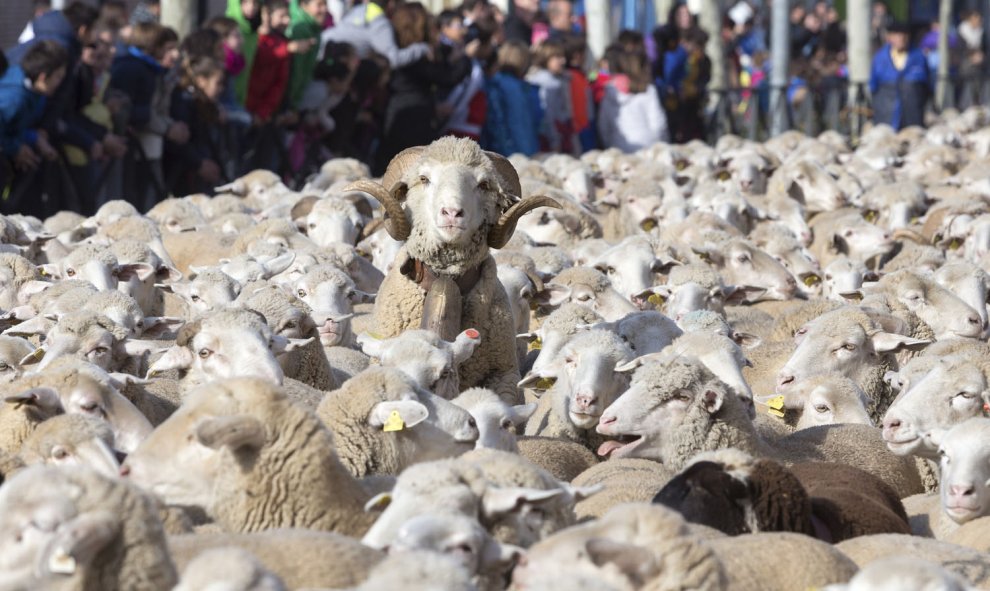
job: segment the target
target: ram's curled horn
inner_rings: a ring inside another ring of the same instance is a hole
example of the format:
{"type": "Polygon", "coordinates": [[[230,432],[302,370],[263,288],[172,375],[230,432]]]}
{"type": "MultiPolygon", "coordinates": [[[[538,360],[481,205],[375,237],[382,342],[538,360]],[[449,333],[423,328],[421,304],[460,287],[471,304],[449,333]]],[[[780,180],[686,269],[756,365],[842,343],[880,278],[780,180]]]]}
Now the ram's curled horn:
{"type": "Polygon", "coordinates": [[[490,230],[488,236],[488,245],[492,248],[502,248],[510,239],[521,216],[536,208],[546,206],[561,209],[561,205],[548,196],[534,195],[521,200],[513,205],[501,215],[498,221],[490,230]]]}
{"type": "Polygon", "coordinates": [[[505,184],[511,199],[522,197],[522,189],[518,174],[513,165],[504,157],[499,154],[485,150],[485,153],[493,165],[505,184]]]}
{"type": "Polygon", "coordinates": [[[414,147],[402,151],[391,160],[383,176],[381,184],[370,180],[359,180],[351,183],[343,188],[342,192],[359,191],[369,194],[381,203],[385,213],[385,227],[391,237],[398,241],[405,241],[411,232],[411,224],[406,216],[401,200],[400,193],[404,196],[406,185],[402,182],[402,178],[409,167],[421,157],[422,147],[414,147]]]}
{"type": "Polygon", "coordinates": [[[380,202],[384,210],[384,221],[385,227],[391,237],[398,241],[404,241],[409,235],[411,231],[411,225],[399,200],[382,185],[374,181],[368,180],[358,180],[347,185],[344,191],[361,191],[370,195],[380,202]]]}

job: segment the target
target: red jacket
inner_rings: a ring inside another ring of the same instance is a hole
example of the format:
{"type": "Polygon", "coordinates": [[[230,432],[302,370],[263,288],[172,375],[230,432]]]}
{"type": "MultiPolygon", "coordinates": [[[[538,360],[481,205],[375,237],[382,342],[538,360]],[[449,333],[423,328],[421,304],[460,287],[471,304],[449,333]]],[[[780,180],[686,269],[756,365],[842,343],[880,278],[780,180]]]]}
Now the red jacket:
{"type": "Polygon", "coordinates": [[[287,88],[290,71],[291,58],[288,48],[288,41],[283,35],[276,33],[259,36],[257,50],[251,72],[246,103],[246,110],[264,120],[270,119],[280,106],[287,88]]]}

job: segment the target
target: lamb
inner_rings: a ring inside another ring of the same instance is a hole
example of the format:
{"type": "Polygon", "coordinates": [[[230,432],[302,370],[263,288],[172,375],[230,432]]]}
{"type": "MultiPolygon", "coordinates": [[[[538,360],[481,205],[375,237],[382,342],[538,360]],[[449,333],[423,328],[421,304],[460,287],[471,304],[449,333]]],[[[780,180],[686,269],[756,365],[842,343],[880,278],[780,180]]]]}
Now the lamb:
{"type": "Polygon", "coordinates": [[[349,320],[352,315],[354,305],[373,301],[374,295],[358,290],[354,282],[346,273],[332,265],[321,265],[310,268],[302,276],[288,284],[287,290],[297,296],[311,308],[314,321],[318,330],[321,344],[325,347],[345,346],[350,348],[356,344],[349,320]]]}
{"type": "Polygon", "coordinates": [[[589,326],[593,329],[608,330],[618,335],[636,355],[645,355],[661,351],[682,335],[682,330],[669,318],[657,311],[646,311],[630,314],[614,322],[602,322],[589,326]]]}
{"type": "Polygon", "coordinates": [[[475,448],[486,448],[518,453],[519,449],[515,435],[521,431],[537,407],[536,403],[512,406],[505,403],[491,390],[480,388],[470,388],[451,400],[452,403],[468,411],[475,420],[479,433],[475,448]]]}
{"type": "Polygon", "coordinates": [[[968,591],[972,589],[966,581],[937,564],[917,558],[892,556],[867,564],[846,584],[825,586],[822,591],[894,591],[907,588],[928,589],[935,591],[968,591]]]}
{"type": "Polygon", "coordinates": [[[241,284],[228,275],[217,269],[206,269],[198,273],[188,282],[169,284],[167,289],[188,301],[189,317],[204,313],[212,309],[219,308],[232,304],[241,292],[241,284]]]}
{"type": "Polygon", "coordinates": [[[89,282],[98,290],[108,291],[116,289],[117,284],[118,264],[116,256],[106,247],[94,244],[84,244],[71,252],[68,256],[56,263],[41,266],[45,274],[55,279],[81,279],[89,282]]]}
{"type": "Polygon", "coordinates": [[[857,468],[836,464],[815,463],[797,464],[789,469],[772,460],[758,460],[747,454],[731,448],[698,455],[656,495],[653,501],[677,510],[689,521],[713,527],[730,535],[768,531],[787,531],[805,534],[832,543],[858,536],[880,533],[910,533],[907,515],[896,493],[880,479],[857,468]]]}
{"type": "Polygon", "coordinates": [[[811,220],[811,227],[814,234],[814,240],[809,248],[822,266],[827,267],[837,256],[844,255],[855,261],[861,262],[875,269],[877,264],[871,264],[871,260],[877,260],[891,253],[895,246],[890,233],[864,220],[858,210],[853,208],[845,208],[818,215],[811,220]]]}
{"type": "Polygon", "coordinates": [[[555,307],[567,302],[579,303],[598,313],[607,321],[615,321],[636,310],[632,303],[613,288],[605,275],[596,269],[585,267],[571,267],[558,274],[553,281],[544,285],[544,298],[550,306],[555,307]]]}
{"type": "Polygon", "coordinates": [[[886,274],[876,283],[865,290],[866,295],[863,304],[884,309],[871,303],[876,295],[883,296],[890,312],[914,325],[908,314],[914,315],[933,330],[936,341],[948,338],[976,338],[982,334],[985,325],[980,315],[971,307],[950,291],[929,278],[909,270],[902,270],[886,274]]]}
{"type": "Polygon", "coordinates": [[[523,386],[549,377],[556,380],[550,392],[541,398],[536,412],[526,426],[526,434],[561,438],[579,442],[595,450],[601,442],[593,430],[597,425],[601,412],[613,402],[627,385],[627,379],[616,369],[632,359],[633,353],[614,332],[600,330],[592,330],[573,336],[561,350],[551,364],[528,376],[519,385],[523,386]]]}
{"type": "Polygon", "coordinates": [[[356,244],[365,226],[366,220],[353,202],[340,196],[332,195],[318,199],[314,199],[309,204],[308,212],[303,208],[294,207],[291,217],[298,220],[308,236],[321,248],[333,243],[356,244]]]}
{"type": "Polygon", "coordinates": [[[371,523],[362,509],[369,496],[338,459],[331,433],[314,415],[291,403],[284,392],[272,383],[252,378],[239,378],[213,382],[190,391],[179,410],[163,423],[121,464],[121,476],[162,498],[167,504],[198,507],[228,531],[249,532],[286,527],[301,527],[361,536],[371,523]]]}
{"type": "Polygon", "coordinates": [[[794,277],[781,263],[748,241],[718,232],[711,232],[705,235],[705,244],[691,247],[694,251],[721,273],[725,281],[736,286],[746,288],[746,293],[742,301],[753,303],[766,300],[789,300],[797,291],[797,283],[794,277]]]}
{"type": "Polygon", "coordinates": [[[636,303],[638,297],[655,284],[654,274],[665,272],[678,263],[659,259],[655,254],[653,246],[645,236],[630,236],[600,254],[588,263],[607,275],[614,289],[636,303]]]}
{"type": "Polygon", "coordinates": [[[206,218],[195,203],[189,199],[168,198],[159,202],[146,213],[147,217],[157,223],[159,227],[168,232],[179,233],[199,229],[207,225],[206,218]]]}
{"type": "Polygon", "coordinates": [[[795,385],[783,399],[783,409],[799,411],[800,415],[795,425],[796,430],[822,425],[850,423],[868,425],[873,425],[867,410],[868,401],[865,394],[851,379],[838,374],[826,373],[808,377],[795,385]]]}
{"type": "Polygon", "coordinates": [[[23,374],[23,370],[22,361],[28,358],[34,353],[36,347],[24,338],[8,336],[0,336],[0,383],[12,381],[19,377],[23,374]]]}
{"type": "Polygon", "coordinates": [[[198,532],[193,535],[171,535],[167,541],[178,570],[185,571],[195,562],[202,562],[199,558],[217,549],[227,554],[234,548],[250,553],[262,569],[278,575],[289,589],[349,587],[363,582],[373,568],[384,559],[384,554],[361,544],[356,539],[337,534],[306,529],[280,529],[253,533],[212,533],[198,532]],[[334,560],[326,560],[329,555],[334,560]]]}
{"type": "Polygon", "coordinates": [[[25,465],[44,464],[59,466],[86,466],[110,478],[117,478],[119,466],[114,450],[114,438],[112,429],[106,422],[89,416],[76,414],[65,414],[56,416],[42,422],[21,446],[18,457],[25,465]]]}
{"type": "Polygon", "coordinates": [[[364,352],[368,355],[379,360],[381,366],[394,367],[402,371],[420,387],[449,400],[457,396],[461,391],[459,369],[472,355],[480,344],[480,331],[470,328],[460,333],[453,342],[444,341],[434,332],[427,330],[408,330],[391,339],[377,339],[370,335],[360,335],[359,340],[364,352]]]}
{"type": "Polygon", "coordinates": [[[164,291],[156,285],[166,281],[176,282],[182,279],[182,274],[172,267],[165,264],[153,250],[145,244],[134,240],[119,240],[110,246],[111,251],[122,265],[127,265],[133,272],[126,274],[124,278],[118,277],[117,290],[134,298],[146,316],[166,316],[166,296],[164,291]]]}
{"type": "Polygon", "coordinates": [[[168,554],[164,532],[154,503],[133,486],[101,475],[87,468],[71,467],[31,466],[23,470],[7,481],[0,492],[0,530],[5,541],[0,565],[5,585],[10,588],[70,588],[91,591],[143,590],[168,591],[177,581],[175,568],[168,554]]]}
{"type": "Polygon", "coordinates": [[[728,387],[697,361],[685,359],[655,362],[642,366],[634,374],[630,388],[603,413],[597,430],[600,434],[616,438],[603,444],[598,451],[599,455],[619,457],[639,457],[661,462],[670,469],[679,469],[696,453],[729,447],[735,447],[758,456],[773,457],[786,465],[808,461],[826,461],[854,465],[882,479],[903,497],[924,490],[914,463],[893,455],[883,446],[879,430],[861,425],[833,425],[809,428],[778,439],[771,446],[758,435],[741,401],[728,394],[728,387]]]}
{"type": "Polygon", "coordinates": [[[221,585],[230,591],[288,591],[281,579],[275,574],[269,571],[251,553],[235,547],[208,550],[195,559],[183,570],[181,579],[173,591],[196,591],[221,585]]]}
{"type": "Polygon", "coordinates": [[[990,560],[986,553],[944,542],[921,537],[901,534],[876,534],[847,540],[836,545],[837,549],[851,559],[859,566],[864,568],[877,561],[890,557],[934,563],[977,588],[985,588],[990,582],[990,560]]]}
{"type": "Polygon", "coordinates": [[[506,296],[497,279],[495,263],[488,250],[505,246],[520,216],[539,206],[558,206],[552,199],[534,195],[518,201],[521,190],[516,172],[504,157],[484,152],[471,140],[443,138],[426,147],[410,148],[392,160],[382,185],[362,180],[346,189],[366,191],[382,203],[386,213],[386,228],[395,240],[407,240],[380,289],[374,312],[376,332],[387,339],[411,327],[436,328],[441,337],[451,340],[457,332],[473,326],[481,333],[481,350],[464,364],[461,377],[465,387],[491,387],[509,402],[518,397],[515,387],[519,377],[510,310],[506,296]],[[404,197],[409,211],[400,203],[404,197]]]}
{"type": "Polygon", "coordinates": [[[800,283],[799,288],[806,294],[813,294],[821,289],[821,269],[813,256],[786,224],[779,222],[770,222],[758,226],[749,236],[753,244],[771,256],[776,258],[800,283]]]}
{"type": "Polygon", "coordinates": [[[652,288],[652,292],[665,300],[666,314],[676,321],[691,312],[701,310],[711,310],[720,314],[724,313],[725,298],[734,292],[723,284],[721,276],[707,265],[689,264],[672,268],[669,274],[666,284],[652,288]]]}
{"type": "Polygon", "coordinates": [[[158,255],[165,264],[171,267],[176,267],[162,239],[162,235],[157,226],[152,220],[138,215],[127,215],[106,224],[101,224],[96,235],[90,237],[86,241],[95,244],[109,245],[115,242],[126,239],[136,240],[146,244],[158,255]]]}
{"type": "Polygon", "coordinates": [[[476,422],[467,411],[417,387],[411,379],[398,370],[389,368],[369,368],[343,384],[340,389],[327,394],[317,409],[316,414],[338,438],[337,455],[342,465],[356,477],[372,475],[397,475],[413,463],[456,456],[473,448],[479,436],[476,422]]]}
{"type": "Polygon", "coordinates": [[[940,486],[941,505],[946,515],[958,524],[964,524],[978,518],[990,515],[990,490],[987,483],[990,479],[987,468],[987,459],[990,455],[990,444],[987,439],[990,429],[990,419],[977,417],[958,424],[946,433],[933,434],[939,444],[941,473],[940,486]]]}
{"type": "Polygon", "coordinates": [[[521,185],[523,198],[535,195],[544,195],[555,200],[561,208],[543,211],[538,215],[520,218],[518,229],[521,235],[526,237],[536,244],[557,246],[566,249],[570,249],[589,239],[601,238],[604,230],[588,205],[577,201],[568,193],[549,185],[525,179],[521,185]]]}
{"type": "Polygon", "coordinates": [[[942,266],[935,273],[935,280],[942,286],[949,290],[975,310],[985,326],[987,322],[987,295],[990,288],[990,276],[981,268],[969,262],[954,262],[942,266]]]}
{"type": "Polygon", "coordinates": [[[592,325],[603,320],[599,314],[587,307],[577,303],[568,302],[562,305],[545,318],[539,328],[534,331],[518,336],[530,341],[530,349],[538,352],[531,362],[530,373],[538,371],[552,362],[571,336],[577,333],[580,325],[592,325]]]}
{"type": "Polygon", "coordinates": [[[23,443],[37,427],[41,422],[64,412],[62,405],[57,393],[44,389],[34,389],[12,395],[5,396],[3,402],[0,406],[0,433],[4,433],[0,440],[0,455],[13,456],[17,454],[23,443]]]}

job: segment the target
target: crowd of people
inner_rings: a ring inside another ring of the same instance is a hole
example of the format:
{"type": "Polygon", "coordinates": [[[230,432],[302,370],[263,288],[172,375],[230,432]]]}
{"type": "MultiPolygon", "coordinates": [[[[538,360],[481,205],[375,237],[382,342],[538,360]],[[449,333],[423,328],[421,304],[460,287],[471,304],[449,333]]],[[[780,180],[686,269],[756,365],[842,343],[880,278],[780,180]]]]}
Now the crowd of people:
{"type": "MultiPolygon", "coordinates": [[[[549,152],[579,154],[590,149],[615,147],[629,152],[660,141],[684,142],[705,137],[706,90],[711,76],[707,36],[685,2],[677,2],[650,36],[623,30],[597,61],[592,59],[571,0],[513,0],[508,16],[487,0],[465,0],[460,7],[433,15],[418,1],[372,0],[352,6],[334,23],[325,0],[228,0],[228,9],[183,38],[161,22],[159,0],[104,0],[98,9],[78,0],[52,11],[48,0],[35,0],[36,12],[16,47],[8,48],[0,65],[0,211],[46,216],[63,208],[90,213],[107,199],[124,198],[143,210],[167,196],[207,192],[251,168],[276,170],[291,184],[299,185],[330,157],[354,157],[380,175],[394,154],[448,134],[475,138],[486,148],[503,154],[549,152]]],[[[891,20],[882,2],[875,2],[873,23],[876,54],[872,86],[881,120],[896,125],[917,123],[938,57],[927,33],[918,49],[910,50],[907,32],[891,20]]],[[[787,95],[792,106],[809,99],[814,89],[845,84],[846,36],[836,9],[823,0],[808,9],[802,2],[791,10],[791,77],[787,95]]],[[[721,33],[727,50],[731,86],[743,89],[742,101],[768,102],[767,5],[740,0],[726,10],[721,33]]],[[[978,12],[971,12],[952,34],[953,67],[970,74],[982,68],[983,30],[978,12]]]]}

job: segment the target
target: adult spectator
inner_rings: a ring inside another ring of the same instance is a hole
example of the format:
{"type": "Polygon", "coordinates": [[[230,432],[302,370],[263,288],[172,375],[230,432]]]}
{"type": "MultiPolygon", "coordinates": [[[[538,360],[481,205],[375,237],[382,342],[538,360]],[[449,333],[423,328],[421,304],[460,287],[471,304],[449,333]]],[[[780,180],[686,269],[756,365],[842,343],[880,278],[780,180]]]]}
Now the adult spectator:
{"type": "MultiPolygon", "coordinates": [[[[449,61],[435,60],[427,56],[393,71],[389,84],[390,95],[385,114],[383,136],[375,161],[374,171],[376,175],[382,174],[392,157],[408,147],[428,144],[438,137],[441,127],[437,110],[437,92],[448,92],[471,72],[471,60],[462,54],[449,61]]],[[[416,44],[436,45],[435,28],[431,16],[422,4],[416,2],[401,5],[394,13],[393,20],[398,48],[403,49],[416,44]]]]}
{"type": "Polygon", "coordinates": [[[505,20],[503,27],[506,41],[518,41],[524,43],[528,46],[533,42],[533,26],[537,19],[539,8],[539,0],[513,0],[512,9],[511,13],[505,20]]]}
{"type": "Polygon", "coordinates": [[[340,23],[322,33],[321,42],[324,46],[329,42],[349,44],[354,47],[360,58],[367,59],[373,52],[385,57],[393,69],[417,62],[429,54],[430,48],[426,42],[419,42],[404,46],[397,44],[397,36],[390,18],[396,6],[395,0],[369,0],[365,3],[356,5],[344,15],[340,23]]]}
{"type": "Polygon", "coordinates": [[[930,75],[925,57],[920,50],[910,47],[908,26],[901,24],[894,24],[887,29],[887,43],[876,54],[872,63],[870,82],[870,87],[873,98],[874,123],[886,123],[898,130],[908,126],[924,124],[924,108],[930,92],[930,75]]]}
{"type": "Polygon", "coordinates": [[[547,6],[547,17],[549,28],[549,38],[553,39],[566,37],[574,32],[573,15],[573,5],[571,0],[550,0],[547,6]]]}
{"type": "Polygon", "coordinates": [[[598,114],[598,127],[604,148],[617,148],[625,152],[633,152],[659,142],[670,140],[666,117],[661,107],[655,86],[651,83],[650,66],[645,53],[622,52],[618,57],[616,70],[608,86],[598,114]]]}

